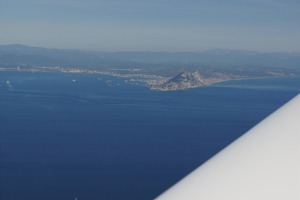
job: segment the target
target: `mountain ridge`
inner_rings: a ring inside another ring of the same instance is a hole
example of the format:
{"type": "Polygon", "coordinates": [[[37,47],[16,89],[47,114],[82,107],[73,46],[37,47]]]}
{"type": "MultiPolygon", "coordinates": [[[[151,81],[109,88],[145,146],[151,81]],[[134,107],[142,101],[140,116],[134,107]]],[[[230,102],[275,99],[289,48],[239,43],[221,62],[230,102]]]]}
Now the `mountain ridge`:
{"type": "Polygon", "coordinates": [[[284,66],[295,67],[300,67],[300,53],[294,52],[283,52],[265,53],[253,51],[241,50],[215,49],[199,52],[168,52],[146,51],[126,51],[112,52],[92,51],[72,49],[61,49],[37,47],[33,47],[17,44],[12,45],[0,45],[0,65],[4,63],[14,65],[27,64],[44,65],[48,66],[52,65],[73,66],[88,66],[111,65],[116,66],[124,64],[131,65],[131,64],[158,63],[169,63],[173,62],[178,63],[193,63],[214,66],[233,66],[250,65],[257,66],[280,67],[284,66]]]}

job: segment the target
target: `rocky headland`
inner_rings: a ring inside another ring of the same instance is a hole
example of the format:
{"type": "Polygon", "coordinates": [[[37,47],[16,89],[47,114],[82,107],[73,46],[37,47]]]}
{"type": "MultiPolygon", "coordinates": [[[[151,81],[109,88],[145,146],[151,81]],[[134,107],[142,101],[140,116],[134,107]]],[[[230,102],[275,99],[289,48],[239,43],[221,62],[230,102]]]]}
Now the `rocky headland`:
{"type": "Polygon", "coordinates": [[[160,82],[150,85],[150,89],[152,90],[159,91],[166,91],[183,90],[191,88],[199,87],[208,84],[205,79],[202,77],[198,71],[194,71],[196,72],[182,72],[170,79],[165,82],[160,83],[160,82]]]}

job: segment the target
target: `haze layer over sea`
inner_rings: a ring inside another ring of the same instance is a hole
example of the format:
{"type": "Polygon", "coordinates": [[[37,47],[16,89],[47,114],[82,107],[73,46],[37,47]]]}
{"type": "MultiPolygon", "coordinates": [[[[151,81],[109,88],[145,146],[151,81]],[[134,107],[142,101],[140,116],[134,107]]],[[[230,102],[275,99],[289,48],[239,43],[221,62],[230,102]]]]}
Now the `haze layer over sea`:
{"type": "Polygon", "coordinates": [[[42,199],[46,200],[87,199],[92,200],[107,199],[111,200],[120,199],[153,199],[185,175],[208,159],[300,92],[300,77],[276,78],[230,81],[190,90],[169,92],[157,92],[141,86],[126,84],[125,79],[88,74],[46,73],[0,72],[0,200],[42,199]]]}

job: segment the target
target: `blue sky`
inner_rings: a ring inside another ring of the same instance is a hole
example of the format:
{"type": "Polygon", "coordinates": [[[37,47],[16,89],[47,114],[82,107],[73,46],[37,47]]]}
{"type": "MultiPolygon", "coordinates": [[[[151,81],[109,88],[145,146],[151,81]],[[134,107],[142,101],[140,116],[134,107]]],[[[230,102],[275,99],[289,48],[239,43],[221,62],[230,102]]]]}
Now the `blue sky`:
{"type": "Polygon", "coordinates": [[[218,48],[262,51],[263,52],[300,52],[300,0],[294,0],[14,0],[0,0],[0,44],[21,44],[54,48],[69,48],[106,51],[200,51],[218,48]]]}

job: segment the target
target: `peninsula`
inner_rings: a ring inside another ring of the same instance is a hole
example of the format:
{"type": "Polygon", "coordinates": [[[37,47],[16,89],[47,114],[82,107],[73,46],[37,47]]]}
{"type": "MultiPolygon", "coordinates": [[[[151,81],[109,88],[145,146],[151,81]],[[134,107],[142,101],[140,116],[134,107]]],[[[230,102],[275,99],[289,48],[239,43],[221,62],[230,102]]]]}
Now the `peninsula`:
{"type": "Polygon", "coordinates": [[[231,80],[269,77],[300,76],[300,53],[264,53],[244,51],[222,50],[214,50],[202,52],[179,52],[175,53],[165,52],[94,52],[78,50],[70,50],[50,49],[20,45],[0,45],[0,71],[10,71],[29,72],[33,73],[40,72],[50,72],[71,73],[96,74],[115,77],[123,78],[125,84],[131,84],[145,86],[154,91],[167,91],[184,90],[209,85],[220,82],[231,80]]]}

